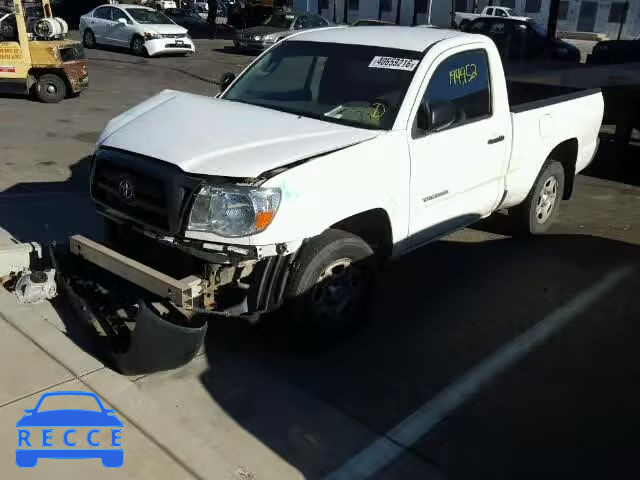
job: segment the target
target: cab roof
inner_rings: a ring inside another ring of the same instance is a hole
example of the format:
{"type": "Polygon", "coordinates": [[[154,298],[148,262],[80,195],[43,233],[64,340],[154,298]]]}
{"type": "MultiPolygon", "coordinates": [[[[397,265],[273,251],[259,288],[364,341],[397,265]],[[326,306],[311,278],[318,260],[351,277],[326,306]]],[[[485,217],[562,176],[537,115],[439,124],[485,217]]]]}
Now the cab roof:
{"type": "Polygon", "coordinates": [[[359,26],[357,27],[331,27],[306,31],[291,37],[287,41],[305,41],[350,44],[400,49],[421,52],[437,42],[450,38],[466,36],[471,35],[452,30],[431,28],[422,28],[398,26],[359,26]]]}

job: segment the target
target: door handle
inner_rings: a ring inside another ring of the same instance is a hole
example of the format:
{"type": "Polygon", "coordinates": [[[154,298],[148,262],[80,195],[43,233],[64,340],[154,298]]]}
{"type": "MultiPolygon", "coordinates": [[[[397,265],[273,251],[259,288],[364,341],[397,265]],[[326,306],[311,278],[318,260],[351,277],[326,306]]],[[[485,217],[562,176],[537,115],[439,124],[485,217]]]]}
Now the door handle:
{"type": "Polygon", "coordinates": [[[503,134],[499,136],[488,140],[488,144],[493,144],[498,143],[504,141],[505,138],[503,134]]]}

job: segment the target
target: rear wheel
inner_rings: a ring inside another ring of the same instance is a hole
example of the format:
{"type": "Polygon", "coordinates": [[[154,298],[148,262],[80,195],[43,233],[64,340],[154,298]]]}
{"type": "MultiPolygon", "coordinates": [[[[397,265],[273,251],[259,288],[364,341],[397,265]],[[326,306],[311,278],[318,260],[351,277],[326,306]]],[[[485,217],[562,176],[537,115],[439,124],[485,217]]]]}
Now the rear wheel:
{"type": "Polygon", "coordinates": [[[137,35],[132,38],[131,45],[131,49],[136,56],[146,56],[147,54],[145,43],[144,39],[140,36],[137,35]]]}
{"type": "Polygon", "coordinates": [[[348,332],[365,316],[365,307],[368,301],[368,294],[373,284],[374,256],[371,247],[361,238],[347,232],[331,229],[308,241],[303,247],[294,263],[294,269],[289,279],[285,294],[284,318],[277,319],[280,325],[278,342],[285,341],[288,347],[320,347],[348,332]]]}
{"type": "Polygon", "coordinates": [[[464,31],[467,27],[470,22],[469,20],[462,20],[459,25],[459,29],[462,31],[464,31]]]}
{"type": "Polygon", "coordinates": [[[67,95],[67,87],[65,81],[59,76],[55,74],[45,74],[38,77],[35,86],[35,96],[41,101],[45,103],[57,103],[64,99],[67,95]]]}
{"type": "Polygon", "coordinates": [[[94,33],[90,29],[86,29],[83,35],[83,43],[84,47],[88,49],[92,49],[96,47],[96,41],[94,33]]]}
{"type": "Polygon", "coordinates": [[[563,197],[565,175],[563,166],[559,162],[550,159],[544,165],[534,185],[525,200],[519,205],[510,209],[508,214],[515,234],[540,234],[547,231],[555,219],[559,212],[560,203],[563,197]]]}

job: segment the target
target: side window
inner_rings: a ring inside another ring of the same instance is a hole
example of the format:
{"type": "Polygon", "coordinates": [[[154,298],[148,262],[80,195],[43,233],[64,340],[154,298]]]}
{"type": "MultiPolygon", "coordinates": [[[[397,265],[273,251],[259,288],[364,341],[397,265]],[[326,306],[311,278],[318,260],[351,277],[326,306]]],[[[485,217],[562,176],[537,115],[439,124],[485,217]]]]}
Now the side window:
{"type": "Polygon", "coordinates": [[[309,20],[307,16],[305,15],[301,15],[303,16],[298,17],[294,25],[294,29],[297,30],[308,28],[309,28],[309,20]]]}
{"type": "Polygon", "coordinates": [[[112,20],[117,22],[120,18],[124,18],[127,22],[128,23],[130,23],[129,19],[125,13],[121,10],[116,8],[112,8],[112,20]]]}
{"type": "Polygon", "coordinates": [[[491,16],[492,15],[494,14],[494,9],[492,8],[488,8],[486,14],[491,16]]]}
{"type": "Polygon", "coordinates": [[[505,11],[500,9],[496,9],[496,16],[503,17],[507,17],[507,15],[505,11]]]}
{"type": "Polygon", "coordinates": [[[428,113],[432,112],[434,108],[445,105],[453,109],[455,113],[455,120],[451,127],[464,123],[480,119],[491,115],[491,91],[487,57],[485,50],[472,50],[453,55],[444,61],[438,66],[427,87],[422,103],[428,113]]]}
{"type": "Polygon", "coordinates": [[[100,7],[94,11],[94,18],[104,19],[105,20],[111,20],[110,7],[100,7]]]}
{"type": "Polygon", "coordinates": [[[312,27],[323,27],[328,25],[328,24],[322,17],[315,15],[311,15],[310,18],[309,26],[312,27]]]}

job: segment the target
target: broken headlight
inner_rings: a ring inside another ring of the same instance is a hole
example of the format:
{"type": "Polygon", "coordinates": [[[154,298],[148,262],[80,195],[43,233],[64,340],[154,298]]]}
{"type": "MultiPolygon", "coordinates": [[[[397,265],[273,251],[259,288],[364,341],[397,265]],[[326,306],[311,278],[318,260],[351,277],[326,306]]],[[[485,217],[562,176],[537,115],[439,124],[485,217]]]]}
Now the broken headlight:
{"type": "Polygon", "coordinates": [[[271,223],[277,211],[281,198],[281,189],[273,188],[231,187],[215,187],[206,185],[200,188],[195,198],[189,218],[188,230],[210,232],[223,237],[243,237],[264,231],[271,223]]]}

